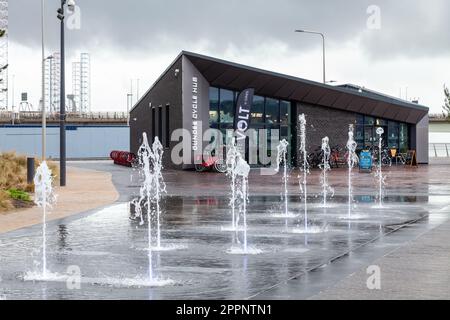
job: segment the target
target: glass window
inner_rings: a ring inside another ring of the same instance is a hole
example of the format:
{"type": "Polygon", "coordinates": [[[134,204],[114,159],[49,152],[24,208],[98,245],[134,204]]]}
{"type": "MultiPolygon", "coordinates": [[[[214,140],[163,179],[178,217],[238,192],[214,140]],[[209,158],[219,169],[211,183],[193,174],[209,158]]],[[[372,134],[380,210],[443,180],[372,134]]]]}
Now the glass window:
{"type": "Polygon", "coordinates": [[[399,144],[400,152],[404,153],[408,151],[409,147],[408,129],[408,125],[403,123],[401,123],[399,127],[399,144]]]}
{"type": "Polygon", "coordinates": [[[209,116],[210,120],[210,124],[214,124],[218,123],[219,119],[219,90],[218,88],[210,87],[209,92],[210,107],[209,116]]]}
{"type": "Polygon", "coordinates": [[[268,98],[266,98],[265,111],[266,116],[266,120],[265,122],[269,124],[278,124],[280,116],[279,115],[280,110],[279,107],[279,100],[268,98]]]}
{"type": "Polygon", "coordinates": [[[372,117],[365,116],[364,119],[364,124],[367,125],[371,126],[375,125],[375,119],[372,117]]]}
{"type": "Polygon", "coordinates": [[[357,142],[358,146],[357,148],[359,149],[363,149],[364,147],[364,126],[362,125],[357,125],[355,129],[355,141],[357,142]]]}
{"type": "Polygon", "coordinates": [[[364,126],[358,125],[357,124],[355,131],[355,140],[364,140],[364,126]]]}
{"type": "MultiPolygon", "coordinates": [[[[288,101],[281,101],[276,99],[255,95],[251,111],[251,119],[250,128],[255,130],[254,133],[256,137],[258,149],[255,156],[259,157],[254,164],[265,166],[266,156],[263,158],[261,152],[265,152],[270,156],[270,150],[265,150],[263,146],[266,144],[267,139],[270,139],[270,134],[265,138],[258,135],[260,129],[267,129],[266,134],[271,132],[271,130],[276,130],[281,139],[286,139],[290,144],[292,139],[291,124],[291,103],[288,101]]],[[[210,127],[220,130],[224,135],[224,140],[228,141],[234,132],[233,127],[235,108],[235,104],[239,93],[231,90],[220,89],[216,87],[210,87],[209,92],[209,117],[210,127]]],[[[289,159],[291,153],[289,146],[289,159]]]]}
{"type": "Polygon", "coordinates": [[[356,124],[359,125],[364,125],[364,116],[359,114],[357,114],[356,117],[356,124]]]}
{"type": "Polygon", "coordinates": [[[252,108],[251,121],[252,124],[263,123],[264,121],[264,97],[258,96],[254,96],[253,104],[252,108]]]}
{"type": "Polygon", "coordinates": [[[281,124],[285,125],[289,125],[290,123],[290,102],[286,101],[280,101],[280,106],[281,124]]]}
{"type": "Polygon", "coordinates": [[[234,121],[234,95],[233,91],[228,90],[220,89],[220,122],[223,123],[233,123],[234,121]]]}
{"type": "Polygon", "coordinates": [[[280,139],[284,139],[289,140],[290,132],[289,127],[287,126],[281,126],[280,131],[280,137],[281,135],[280,139]]]}
{"type": "Polygon", "coordinates": [[[374,130],[372,126],[365,126],[364,129],[364,147],[372,147],[374,140],[375,142],[374,134],[374,130]]]}
{"type": "Polygon", "coordinates": [[[393,149],[399,149],[399,123],[391,121],[389,121],[388,124],[388,148],[393,149]]]}
{"type": "Polygon", "coordinates": [[[388,124],[386,120],[380,119],[376,119],[376,125],[379,126],[387,126],[388,124]]]}

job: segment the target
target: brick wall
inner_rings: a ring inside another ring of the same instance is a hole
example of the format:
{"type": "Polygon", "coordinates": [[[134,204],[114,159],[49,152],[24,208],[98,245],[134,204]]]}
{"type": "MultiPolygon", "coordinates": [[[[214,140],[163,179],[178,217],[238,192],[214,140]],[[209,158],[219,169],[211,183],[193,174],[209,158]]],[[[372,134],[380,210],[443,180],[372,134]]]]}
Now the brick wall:
{"type": "MultiPolygon", "coordinates": [[[[337,145],[341,147],[345,147],[348,139],[348,132],[349,124],[354,124],[356,121],[356,114],[349,112],[313,105],[301,103],[297,103],[297,111],[298,115],[305,114],[307,123],[306,132],[307,130],[307,150],[309,153],[314,151],[321,146],[322,137],[328,136],[330,140],[330,146],[333,147],[337,145]]],[[[299,138],[300,130],[297,129],[298,141],[296,146],[299,146],[299,138]]],[[[297,118],[297,127],[299,126],[297,118]]]]}

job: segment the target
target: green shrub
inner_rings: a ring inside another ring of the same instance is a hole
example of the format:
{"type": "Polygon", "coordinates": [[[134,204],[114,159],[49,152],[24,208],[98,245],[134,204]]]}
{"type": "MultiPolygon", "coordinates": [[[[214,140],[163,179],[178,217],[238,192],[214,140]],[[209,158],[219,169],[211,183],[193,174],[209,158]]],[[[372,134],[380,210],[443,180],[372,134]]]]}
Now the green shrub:
{"type": "Polygon", "coordinates": [[[12,199],[29,202],[31,202],[31,200],[30,195],[26,192],[21,190],[15,189],[10,189],[7,191],[12,199]]]}

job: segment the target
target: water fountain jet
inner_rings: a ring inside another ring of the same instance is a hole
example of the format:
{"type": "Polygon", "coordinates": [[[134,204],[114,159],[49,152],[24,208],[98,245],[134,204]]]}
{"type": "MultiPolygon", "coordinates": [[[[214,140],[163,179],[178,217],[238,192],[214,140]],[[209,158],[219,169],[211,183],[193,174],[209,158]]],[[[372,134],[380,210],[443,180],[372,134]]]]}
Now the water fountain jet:
{"type": "Polygon", "coordinates": [[[382,151],[382,135],[384,134],[384,130],[382,127],[378,127],[380,128],[377,128],[376,132],[379,138],[378,153],[378,161],[377,170],[374,177],[378,178],[378,204],[377,208],[383,208],[383,187],[385,184],[385,177],[383,176],[382,167],[382,156],[383,158],[382,151]]]}
{"type": "Polygon", "coordinates": [[[348,218],[352,217],[351,216],[351,207],[353,203],[353,195],[352,176],[352,172],[354,167],[359,163],[359,159],[356,153],[357,145],[356,141],[354,139],[354,125],[350,124],[349,126],[348,139],[346,147],[347,149],[347,155],[348,177],[348,218]]]}
{"type": "Polygon", "coordinates": [[[172,280],[161,280],[154,277],[153,264],[153,253],[154,249],[152,246],[153,239],[152,230],[152,216],[153,214],[152,205],[155,201],[157,218],[157,245],[156,250],[160,245],[160,216],[161,211],[159,204],[161,197],[161,193],[165,192],[165,185],[162,176],[162,160],[163,150],[157,136],[151,148],[146,133],[143,133],[143,142],[138,150],[137,155],[138,167],[143,178],[142,186],[140,187],[139,198],[132,200],[135,211],[135,216],[141,218],[141,225],[144,224],[143,214],[143,209],[146,209],[147,222],[148,228],[147,232],[148,252],[148,280],[134,279],[123,279],[118,282],[131,285],[140,284],[147,286],[158,286],[172,284],[172,280]]]}
{"type": "Polygon", "coordinates": [[[274,171],[279,174],[281,164],[283,164],[283,176],[282,180],[284,191],[282,197],[284,201],[284,214],[280,215],[272,215],[275,217],[281,217],[285,218],[296,217],[295,215],[289,214],[288,207],[288,179],[289,179],[287,171],[287,156],[289,144],[284,138],[277,147],[277,166],[274,171]]]}
{"type": "Polygon", "coordinates": [[[299,115],[300,131],[300,151],[303,164],[301,170],[303,175],[299,175],[299,185],[301,194],[303,194],[304,210],[304,232],[307,233],[308,231],[308,218],[307,195],[307,175],[309,174],[309,170],[308,155],[306,149],[306,118],[304,114],[299,115]]]}
{"type": "Polygon", "coordinates": [[[35,191],[35,197],[34,201],[36,205],[42,209],[42,275],[43,279],[46,279],[48,275],[47,270],[47,259],[46,254],[47,250],[46,237],[47,237],[46,233],[47,221],[46,221],[48,209],[52,208],[56,201],[56,195],[54,195],[52,186],[53,178],[52,173],[45,160],[37,169],[34,179],[35,191]]]}
{"type": "Polygon", "coordinates": [[[322,140],[322,143],[321,147],[323,155],[323,161],[320,167],[322,170],[321,180],[322,188],[323,203],[322,204],[325,209],[327,206],[327,199],[329,192],[333,198],[334,194],[334,189],[329,185],[328,180],[328,173],[331,169],[330,162],[331,150],[329,144],[329,138],[325,136],[322,140]]]}
{"type": "Polygon", "coordinates": [[[232,138],[231,142],[229,145],[226,158],[227,170],[227,175],[231,180],[231,197],[229,203],[232,213],[232,223],[231,228],[222,228],[223,231],[238,231],[236,212],[235,208],[237,199],[236,198],[236,186],[237,182],[236,180],[237,176],[236,167],[237,161],[240,156],[240,154],[237,147],[235,138],[232,138]]]}
{"type": "Polygon", "coordinates": [[[161,246],[161,225],[160,220],[161,212],[160,203],[162,194],[166,192],[166,186],[162,174],[162,161],[164,150],[162,145],[160,142],[158,137],[155,137],[154,144],[153,142],[152,149],[151,157],[153,172],[152,176],[153,190],[153,195],[152,199],[155,204],[156,209],[157,225],[157,250],[164,250],[161,246]]]}
{"type": "Polygon", "coordinates": [[[243,216],[243,248],[231,248],[227,253],[234,254],[258,254],[262,252],[261,250],[248,246],[247,233],[248,228],[247,221],[247,205],[249,201],[248,190],[248,179],[250,171],[250,167],[241,154],[233,141],[234,148],[233,145],[227,155],[227,165],[228,175],[236,179],[240,177],[240,181],[234,180],[231,186],[237,188],[237,190],[232,191],[232,198],[230,204],[233,208],[238,202],[239,206],[239,212],[233,221],[235,224],[235,231],[239,232],[239,226],[240,216],[243,216]]]}

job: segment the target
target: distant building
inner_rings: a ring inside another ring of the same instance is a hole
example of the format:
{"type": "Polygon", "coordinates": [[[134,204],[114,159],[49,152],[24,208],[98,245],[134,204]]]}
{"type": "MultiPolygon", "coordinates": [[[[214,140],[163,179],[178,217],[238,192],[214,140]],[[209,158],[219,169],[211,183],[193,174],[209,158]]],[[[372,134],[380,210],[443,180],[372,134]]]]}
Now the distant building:
{"type": "Polygon", "coordinates": [[[450,118],[446,118],[433,116],[434,117],[430,117],[430,126],[429,124],[430,132],[430,146],[429,153],[431,158],[445,158],[450,161],[450,118]]]}
{"type": "MultiPolygon", "coordinates": [[[[237,96],[245,88],[255,88],[255,95],[251,115],[251,129],[278,130],[280,139],[287,139],[290,144],[290,159],[296,164],[298,144],[298,115],[305,113],[308,123],[308,144],[310,152],[320,147],[322,138],[328,135],[332,146],[337,145],[345,149],[350,124],[355,125],[355,138],[359,149],[370,148],[378,143],[376,129],[381,126],[384,130],[383,139],[386,148],[394,148],[404,152],[415,148],[419,163],[428,163],[428,107],[406,101],[353,85],[332,86],[286,75],[267,71],[189,52],[182,52],[131,110],[130,119],[130,143],[132,152],[136,152],[142,141],[142,133],[146,131],[151,140],[158,135],[169,154],[178,143],[171,140],[171,135],[176,129],[183,128],[190,131],[203,132],[212,127],[224,132],[233,128],[234,113],[237,96]]],[[[193,167],[191,162],[176,166],[167,156],[165,165],[172,168],[189,169],[193,167]]],[[[183,152],[188,152],[194,158],[193,141],[186,143],[183,152]]],[[[257,152],[259,156],[268,150],[260,147],[263,137],[259,136],[257,152]]],[[[207,145],[209,141],[200,141],[201,147],[207,145]]]]}
{"type": "Polygon", "coordinates": [[[79,113],[87,113],[91,111],[91,78],[90,57],[89,53],[81,53],[79,61],[73,62],[72,67],[72,91],[74,102],[76,108],[79,113]]]}

